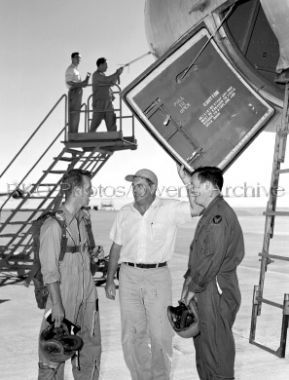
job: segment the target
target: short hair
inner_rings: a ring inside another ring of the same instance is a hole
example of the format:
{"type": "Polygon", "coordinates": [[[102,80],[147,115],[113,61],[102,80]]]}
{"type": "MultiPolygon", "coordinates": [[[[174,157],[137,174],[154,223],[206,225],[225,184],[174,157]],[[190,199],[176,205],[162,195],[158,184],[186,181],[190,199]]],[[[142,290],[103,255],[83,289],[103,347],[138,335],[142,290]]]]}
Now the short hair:
{"type": "Polygon", "coordinates": [[[64,175],[61,182],[61,190],[65,195],[65,199],[68,199],[72,192],[75,187],[81,187],[83,184],[83,177],[85,176],[89,178],[91,178],[91,173],[88,171],[80,169],[72,169],[67,172],[64,175]]]}
{"type": "Polygon", "coordinates": [[[79,52],[74,52],[71,54],[71,58],[76,58],[74,57],[80,56],[79,52]]]}
{"type": "Polygon", "coordinates": [[[98,58],[96,62],[97,67],[98,67],[103,64],[106,63],[106,58],[102,57],[100,58],[98,58]]]}
{"type": "Polygon", "coordinates": [[[197,174],[199,179],[201,183],[208,181],[211,183],[221,191],[222,189],[224,180],[223,179],[223,175],[222,170],[217,167],[207,166],[205,167],[200,167],[195,170],[192,174],[192,175],[197,174]]]}

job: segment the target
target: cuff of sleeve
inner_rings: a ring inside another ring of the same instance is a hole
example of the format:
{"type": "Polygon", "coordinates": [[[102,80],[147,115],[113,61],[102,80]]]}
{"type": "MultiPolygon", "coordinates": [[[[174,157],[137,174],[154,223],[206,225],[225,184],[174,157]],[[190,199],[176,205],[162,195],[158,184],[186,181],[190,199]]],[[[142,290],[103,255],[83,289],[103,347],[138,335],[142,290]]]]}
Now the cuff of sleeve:
{"type": "Polygon", "coordinates": [[[120,239],[118,239],[114,236],[110,236],[110,240],[114,243],[116,243],[118,245],[122,245],[122,241],[121,243],[120,239]]]}
{"type": "Polygon", "coordinates": [[[43,274],[43,280],[46,285],[57,282],[60,282],[60,274],[57,272],[51,272],[43,274]]]}
{"type": "Polygon", "coordinates": [[[189,267],[183,277],[186,279],[190,276],[190,270],[189,267]]]}
{"type": "Polygon", "coordinates": [[[201,287],[195,283],[194,283],[193,279],[189,284],[188,287],[189,291],[191,291],[195,293],[199,293],[203,291],[204,289],[205,288],[201,287]]]}

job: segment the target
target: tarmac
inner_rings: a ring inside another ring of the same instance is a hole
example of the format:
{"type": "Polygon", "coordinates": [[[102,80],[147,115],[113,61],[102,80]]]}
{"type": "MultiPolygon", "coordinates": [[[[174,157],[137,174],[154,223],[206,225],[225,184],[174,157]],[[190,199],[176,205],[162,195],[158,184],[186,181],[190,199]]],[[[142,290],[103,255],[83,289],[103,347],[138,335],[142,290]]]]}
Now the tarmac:
{"type": "MultiPolygon", "coordinates": [[[[237,380],[287,380],[289,375],[289,353],[287,348],[285,359],[281,359],[276,356],[249,343],[249,334],[251,319],[253,287],[258,284],[260,264],[258,254],[262,245],[264,222],[264,218],[259,215],[244,215],[239,218],[244,231],[246,250],[245,259],[239,267],[238,272],[242,296],[242,303],[233,330],[236,346],[235,376],[237,380]]],[[[0,294],[0,380],[37,380],[37,341],[40,323],[43,312],[37,308],[34,298],[33,286],[27,288],[21,283],[0,287],[0,294]]],[[[103,351],[102,355],[100,380],[129,380],[130,376],[123,359],[120,338],[120,319],[118,298],[114,301],[108,300],[105,296],[103,287],[98,287],[100,302],[100,313],[103,351]]],[[[174,256],[170,263],[173,281],[173,300],[176,305],[179,298],[183,281],[183,275],[186,269],[189,245],[194,233],[196,221],[179,229],[174,256]]],[[[195,353],[192,339],[184,339],[175,335],[173,343],[174,350],[172,380],[185,380],[198,379],[194,357],[195,353]]],[[[276,350],[279,346],[281,327],[282,310],[265,305],[262,309],[262,313],[258,320],[255,340],[276,350]]],[[[269,266],[265,284],[265,296],[279,303],[283,303],[283,295],[288,289],[289,277],[287,264],[275,262],[269,266]]],[[[103,244],[107,254],[110,244],[108,233],[115,214],[107,211],[93,212],[93,223],[97,244],[103,244]]],[[[288,224],[282,223],[279,227],[272,247],[276,253],[285,255],[289,245],[288,224]]],[[[73,380],[69,361],[66,366],[65,380],[73,380]]]]}

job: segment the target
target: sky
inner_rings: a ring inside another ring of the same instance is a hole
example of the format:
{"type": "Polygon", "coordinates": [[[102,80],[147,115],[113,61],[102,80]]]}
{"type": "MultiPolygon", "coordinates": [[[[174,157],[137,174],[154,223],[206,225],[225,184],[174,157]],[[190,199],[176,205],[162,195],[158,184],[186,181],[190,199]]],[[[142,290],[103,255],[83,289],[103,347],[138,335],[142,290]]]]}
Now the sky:
{"type": "MultiPolygon", "coordinates": [[[[82,77],[95,70],[95,60],[103,55],[108,61],[108,74],[116,70],[119,66],[127,63],[149,51],[144,25],[144,12],[145,0],[84,0],[80,1],[72,0],[1,0],[0,24],[1,42],[0,57],[1,61],[0,80],[1,137],[0,141],[1,163],[0,172],[2,170],[55,103],[66,90],[64,80],[64,73],[70,62],[70,53],[78,50],[83,57],[79,67],[82,77]]],[[[94,186],[110,187],[108,194],[111,198],[112,189],[128,186],[123,178],[128,173],[133,173],[140,168],[147,167],[155,171],[159,178],[161,195],[170,197],[177,196],[178,191],[168,191],[169,186],[178,189],[182,184],[177,174],[175,163],[153,139],[138,122],[136,128],[138,150],[118,152],[113,155],[93,180],[94,186]]],[[[233,206],[265,206],[270,179],[274,139],[273,133],[262,133],[226,172],[224,194],[233,206]]],[[[63,122],[63,113],[46,129],[30,151],[19,160],[17,164],[5,178],[0,178],[1,191],[10,182],[17,181],[27,167],[29,159],[33,161],[61,127],[63,122]]],[[[125,87],[147,67],[154,62],[153,56],[149,55],[128,67],[121,76],[121,88],[125,87]]],[[[280,204],[288,197],[287,191],[283,191],[280,204]]]]}

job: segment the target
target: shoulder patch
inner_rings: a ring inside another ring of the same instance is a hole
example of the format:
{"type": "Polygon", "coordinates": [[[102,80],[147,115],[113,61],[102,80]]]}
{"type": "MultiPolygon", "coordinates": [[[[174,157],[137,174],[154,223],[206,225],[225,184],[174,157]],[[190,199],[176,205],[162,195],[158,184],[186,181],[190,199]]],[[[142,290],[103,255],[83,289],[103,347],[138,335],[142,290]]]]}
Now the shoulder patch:
{"type": "Polygon", "coordinates": [[[212,219],[212,224],[220,224],[222,220],[222,216],[220,215],[215,215],[212,219]]]}

